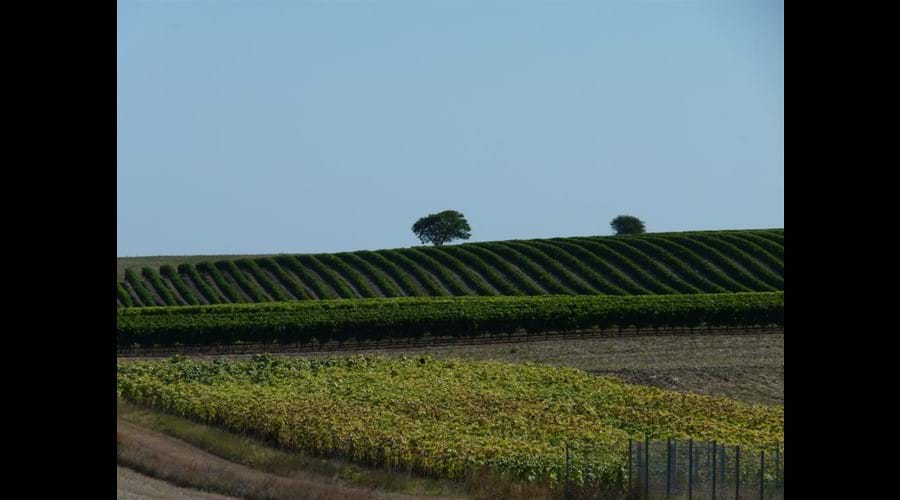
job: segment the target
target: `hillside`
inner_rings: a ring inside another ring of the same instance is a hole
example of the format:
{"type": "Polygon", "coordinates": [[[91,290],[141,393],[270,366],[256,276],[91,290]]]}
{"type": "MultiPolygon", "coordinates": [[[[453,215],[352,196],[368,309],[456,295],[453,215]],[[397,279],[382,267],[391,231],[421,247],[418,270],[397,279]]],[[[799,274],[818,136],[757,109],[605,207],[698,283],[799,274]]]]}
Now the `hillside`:
{"type": "Polygon", "coordinates": [[[579,237],[489,242],[444,246],[304,255],[147,257],[118,259],[117,306],[180,305],[376,297],[485,295],[602,294],[622,295],[739,292],[784,290],[784,229],[654,233],[639,236],[579,237]]]}

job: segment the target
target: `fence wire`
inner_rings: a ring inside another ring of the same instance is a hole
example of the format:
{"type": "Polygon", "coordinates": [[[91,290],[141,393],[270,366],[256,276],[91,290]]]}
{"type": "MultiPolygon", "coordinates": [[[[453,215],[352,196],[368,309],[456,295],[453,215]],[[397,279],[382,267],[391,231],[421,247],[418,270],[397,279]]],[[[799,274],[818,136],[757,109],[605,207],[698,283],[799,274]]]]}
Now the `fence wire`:
{"type": "Polygon", "coordinates": [[[630,498],[638,499],[743,500],[780,500],[784,498],[784,466],[783,445],[761,448],[725,446],[713,442],[671,439],[662,441],[632,440],[629,444],[627,461],[626,486],[630,498]]]}

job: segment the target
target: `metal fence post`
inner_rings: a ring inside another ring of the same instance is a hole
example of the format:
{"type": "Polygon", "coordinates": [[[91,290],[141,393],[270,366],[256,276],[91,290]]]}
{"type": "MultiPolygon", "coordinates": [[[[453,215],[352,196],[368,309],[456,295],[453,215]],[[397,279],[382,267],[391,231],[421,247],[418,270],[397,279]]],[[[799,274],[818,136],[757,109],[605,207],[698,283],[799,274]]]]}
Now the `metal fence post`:
{"type": "Polygon", "coordinates": [[[627,461],[628,465],[628,470],[627,477],[628,485],[627,489],[630,490],[632,483],[632,476],[631,472],[632,466],[632,440],[630,437],[628,440],[628,457],[627,461]]]}
{"type": "Polygon", "coordinates": [[[726,492],[727,486],[727,446],[723,445],[720,450],[721,452],[721,469],[720,467],[722,482],[722,490],[726,492]]]}
{"type": "Polygon", "coordinates": [[[671,494],[671,483],[672,461],[672,439],[668,437],[667,442],[667,464],[666,487],[666,491],[667,499],[671,494]]]}
{"type": "Polygon", "coordinates": [[[759,474],[760,500],[764,500],[764,479],[765,457],[765,451],[764,449],[760,451],[760,472],[759,474]]]}
{"type": "Polygon", "coordinates": [[[678,469],[677,467],[678,463],[677,440],[672,442],[672,453],[673,457],[672,464],[672,474],[674,482],[675,490],[678,491],[678,469]]]}
{"type": "Polygon", "coordinates": [[[716,460],[717,446],[715,441],[712,442],[712,464],[711,468],[712,478],[712,496],[713,500],[717,499],[716,498],[716,460]]]}
{"type": "Polygon", "coordinates": [[[740,447],[738,444],[736,447],[735,467],[736,491],[736,495],[735,499],[738,500],[740,499],[740,447]]]}
{"type": "Polygon", "coordinates": [[[643,446],[643,441],[637,440],[635,444],[635,454],[637,462],[636,465],[637,485],[635,486],[635,490],[638,494],[639,498],[642,492],[643,482],[644,461],[643,446]]]}
{"type": "Polygon", "coordinates": [[[688,477],[688,499],[692,500],[693,486],[694,453],[693,452],[693,441],[692,437],[689,441],[689,454],[688,477]]]}
{"type": "Polygon", "coordinates": [[[645,466],[644,475],[644,498],[649,500],[649,466],[650,456],[649,458],[650,445],[649,436],[645,435],[645,452],[644,468],[645,466]]]}
{"type": "Polygon", "coordinates": [[[775,487],[778,488],[780,487],[779,481],[780,479],[780,444],[776,444],[775,467],[775,487]]]}
{"type": "Polygon", "coordinates": [[[565,475],[564,498],[567,500],[569,499],[569,467],[570,469],[569,460],[569,448],[567,440],[565,443],[565,475]]]}

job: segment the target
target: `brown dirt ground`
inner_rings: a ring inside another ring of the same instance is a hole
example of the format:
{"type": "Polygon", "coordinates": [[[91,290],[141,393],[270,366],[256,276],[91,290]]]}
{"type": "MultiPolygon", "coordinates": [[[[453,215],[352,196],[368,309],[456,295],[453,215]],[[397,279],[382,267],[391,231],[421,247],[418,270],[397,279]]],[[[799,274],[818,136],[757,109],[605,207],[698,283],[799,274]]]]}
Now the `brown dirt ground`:
{"type": "Polygon", "coordinates": [[[231,497],[178,487],[166,482],[144,475],[125,467],[117,466],[117,500],[179,499],[188,500],[239,500],[234,497],[231,497]]]}
{"type": "Polygon", "coordinates": [[[451,346],[379,352],[387,356],[418,354],[430,354],[436,357],[457,357],[467,359],[487,359],[517,362],[532,362],[579,368],[593,374],[614,376],[629,382],[682,391],[689,391],[729,397],[751,403],[784,405],[784,334],[762,334],[758,335],[741,335],[643,336],[552,341],[478,346],[451,346]]]}
{"type": "MultiPolygon", "coordinates": [[[[185,485],[211,490],[226,489],[236,496],[308,499],[336,499],[417,498],[410,496],[384,493],[341,485],[327,478],[301,472],[290,478],[267,473],[220,458],[176,438],[118,419],[117,430],[119,442],[120,464],[150,469],[153,475],[170,483],[185,485]]],[[[200,498],[226,498],[213,496],[200,498]]]]}

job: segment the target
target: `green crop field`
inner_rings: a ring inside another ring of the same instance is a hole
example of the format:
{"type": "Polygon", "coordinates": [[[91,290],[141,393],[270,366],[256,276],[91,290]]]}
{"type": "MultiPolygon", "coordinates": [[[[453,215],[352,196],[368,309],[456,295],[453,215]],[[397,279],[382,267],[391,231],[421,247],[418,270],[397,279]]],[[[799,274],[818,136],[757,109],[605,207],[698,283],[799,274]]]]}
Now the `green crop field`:
{"type": "Polygon", "coordinates": [[[117,318],[117,342],[120,347],[130,346],[227,344],[237,342],[264,343],[299,343],[356,340],[402,339],[427,335],[436,336],[467,337],[506,333],[587,330],[634,327],[647,329],[674,328],[767,326],[784,324],[784,292],[619,296],[594,295],[582,296],[402,298],[307,301],[258,304],[133,308],[120,309],[117,318]]]}
{"type": "Polygon", "coordinates": [[[611,378],[593,376],[576,369],[539,365],[453,359],[356,357],[311,360],[263,355],[246,361],[205,361],[180,358],[152,362],[140,361],[118,364],[117,391],[122,399],[237,432],[255,435],[289,449],[347,458],[356,462],[449,478],[461,478],[473,471],[487,471],[517,480],[557,485],[564,475],[566,442],[573,454],[572,482],[621,485],[625,476],[627,439],[694,439],[742,446],[747,452],[779,446],[783,453],[784,406],[756,406],[721,398],[634,385],[611,378]]]}
{"type": "Polygon", "coordinates": [[[577,295],[652,295],[784,291],[784,229],[644,234],[639,236],[581,237],[507,241],[328,254],[227,257],[154,257],[117,259],[117,305],[121,307],[204,305],[298,300],[403,297],[577,295]]]}

